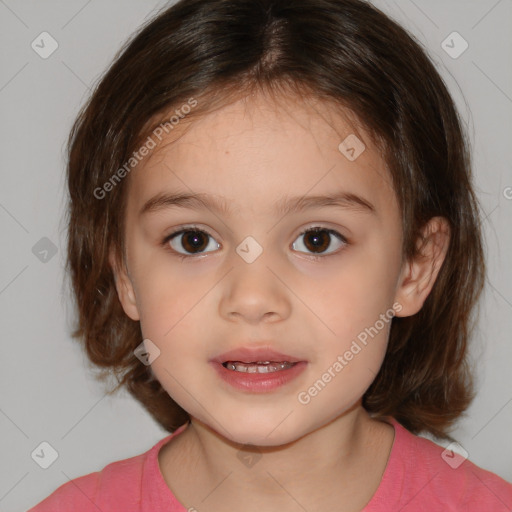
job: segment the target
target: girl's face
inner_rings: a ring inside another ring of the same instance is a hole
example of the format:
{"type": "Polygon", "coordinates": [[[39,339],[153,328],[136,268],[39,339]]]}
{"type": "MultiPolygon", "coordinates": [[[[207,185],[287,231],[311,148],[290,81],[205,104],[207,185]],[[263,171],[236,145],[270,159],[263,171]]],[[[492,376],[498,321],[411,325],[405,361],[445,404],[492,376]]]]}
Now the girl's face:
{"type": "Polygon", "coordinates": [[[347,124],[329,114],[329,108],[317,103],[317,110],[284,97],[278,108],[261,96],[252,96],[248,103],[240,101],[194,121],[183,131],[186,119],[170,133],[169,140],[131,172],[127,199],[126,236],[127,272],[117,271],[117,288],[125,311],[133,320],[140,320],[143,337],[161,352],[152,364],[153,372],[171,397],[194,417],[237,444],[278,445],[293,441],[360,405],[360,399],[378,373],[385,354],[393,309],[402,316],[415,313],[422,306],[407,289],[401,265],[402,234],[399,210],[386,165],[363,132],[358,141],[347,124]],[[220,364],[226,360],[252,362],[274,361],[280,357],[255,353],[221,356],[236,349],[272,350],[300,363],[281,370],[281,366],[226,369],[220,364]],[[177,195],[192,196],[187,200],[176,200],[177,195]]]}

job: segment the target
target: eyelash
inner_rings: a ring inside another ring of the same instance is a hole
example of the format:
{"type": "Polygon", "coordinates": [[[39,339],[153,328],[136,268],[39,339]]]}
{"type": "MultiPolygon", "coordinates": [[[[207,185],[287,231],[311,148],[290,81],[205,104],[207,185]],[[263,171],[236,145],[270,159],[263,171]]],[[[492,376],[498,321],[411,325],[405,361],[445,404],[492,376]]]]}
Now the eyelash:
{"type": "MultiPolygon", "coordinates": [[[[190,232],[198,232],[203,234],[210,238],[215,239],[212,235],[203,229],[200,228],[193,225],[190,225],[175,231],[166,236],[161,243],[163,247],[174,255],[182,260],[196,257],[202,254],[208,254],[209,251],[205,253],[203,252],[192,254],[184,254],[174,250],[169,245],[169,241],[176,237],[176,236],[190,232]]],[[[296,237],[298,238],[308,233],[315,232],[325,232],[335,237],[345,246],[349,245],[348,241],[345,237],[335,230],[318,226],[314,226],[304,230],[296,237]]],[[[309,258],[316,261],[329,256],[338,254],[342,248],[330,253],[324,255],[311,253],[306,253],[299,251],[302,254],[308,254],[309,258]]]]}

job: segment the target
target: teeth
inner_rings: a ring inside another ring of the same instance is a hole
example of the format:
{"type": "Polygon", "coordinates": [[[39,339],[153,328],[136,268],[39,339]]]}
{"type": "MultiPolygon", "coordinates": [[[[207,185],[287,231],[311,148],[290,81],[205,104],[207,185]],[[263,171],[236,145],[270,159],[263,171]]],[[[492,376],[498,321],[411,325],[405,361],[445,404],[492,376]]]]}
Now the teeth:
{"type": "Polygon", "coordinates": [[[291,367],[296,363],[291,363],[286,361],[282,362],[258,362],[254,364],[249,364],[240,362],[228,361],[223,365],[228,369],[234,371],[249,373],[269,373],[283,370],[291,367]]]}

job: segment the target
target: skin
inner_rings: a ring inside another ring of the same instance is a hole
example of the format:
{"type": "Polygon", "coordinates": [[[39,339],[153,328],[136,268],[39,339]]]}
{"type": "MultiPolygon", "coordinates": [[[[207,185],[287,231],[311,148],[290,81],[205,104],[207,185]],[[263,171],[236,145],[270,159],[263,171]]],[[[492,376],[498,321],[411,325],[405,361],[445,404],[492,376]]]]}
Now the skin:
{"type": "Polygon", "coordinates": [[[357,135],[367,148],[352,162],[337,149],[340,142],[355,131],[347,122],[320,102],[297,102],[286,96],[274,102],[261,93],[194,120],[184,131],[185,121],[129,177],[126,218],[126,266],[118,265],[111,254],[119,298],[128,317],[140,321],[143,336],[159,347],[160,355],[152,364],[152,370],[169,395],[191,415],[191,424],[159,452],[159,463],[163,477],[177,498],[187,507],[210,511],[225,510],[226,503],[243,504],[244,511],[361,510],[378,488],[393,444],[394,430],[389,424],[370,418],[360,401],[378,372],[386,352],[390,322],[316,395],[306,404],[299,403],[298,393],[308,390],[366,328],[374,326],[380,315],[399,303],[397,317],[417,314],[432,288],[449,244],[448,224],[441,218],[433,218],[424,232],[428,239],[422,258],[401,264],[402,230],[399,209],[386,164],[363,130],[357,135]],[[220,379],[207,360],[241,346],[270,347],[308,362],[306,369],[294,380],[269,394],[238,391],[220,379]],[[322,195],[343,190],[358,194],[374,205],[376,213],[330,206],[283,214],[274,212],[274,205],[284,197],[322,195]],[[147,200],[161,192],[205,193],[224,197],[232,210],[231,215],[202,208],[170,207],[142,215],[138,213],[147,200]],[[167,249],[161,243],[168,234],[191,224],[210,233],[208,251],[181,259],[172,249],[186,252],[178,236],[167,249]],[[302,230],[316,226],[336,230],[348,240],[347,245],[331,237],[331,245],[315,260],[302,230]],[[249,235],[264,249],[252,264],[243,260],[234,249],[249,235]],[[252,467],[245,466],[238,457],[240,450],[263,455],[252,467]]]}

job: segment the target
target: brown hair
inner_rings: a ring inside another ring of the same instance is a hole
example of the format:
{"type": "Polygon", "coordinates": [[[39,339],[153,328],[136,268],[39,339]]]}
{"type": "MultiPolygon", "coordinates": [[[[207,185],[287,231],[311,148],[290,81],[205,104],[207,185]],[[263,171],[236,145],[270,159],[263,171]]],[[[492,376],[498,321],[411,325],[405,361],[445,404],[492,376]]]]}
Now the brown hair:
{"type": "Polygon", "coordinates": [[[359,0],[182,0],[148,21],[119,52],[76,119],[68,141],[69,228],[68,263],[79,320],[73,335],[80,339],[91,362],[102,369],[101,376],[116,375],[117,385],[109,394],[124,386],[169,433],[189,419],[188,413],[177,405],[132,351],[143,341],[140,325],[125,314],[118,298],[108,256],[112,246],[119,261],[124,261],[124,208],[126,180],[111,181],[118,171],[170,109],[189,103],[192,97],[198,103],[186,119],[206,113],[260,87],[275,93],[291,91],[299,97],[308,95],[339,105],[355,116],[377,144],[389,168],[401,210],[404,238],[403,259],[415,257],[422,227],[435,215],[449,220],[451,238],[448,252],[430,295],[417,315],[392,320],[388,352],[378,375],[363,397],[363,406],[375,417],[391,415],[414,433],[426,432],[449,439],[447,430],[469,405],[474,394],[466,347],[473,327],[473,311],[486,279],[477,200],[472,188],[469,147],[458,113],[444,83],[424,50],[405,30],[373,6],[359,0]],[[110,180],[108,197],[98,199],[98,190],[110,180]]]}

